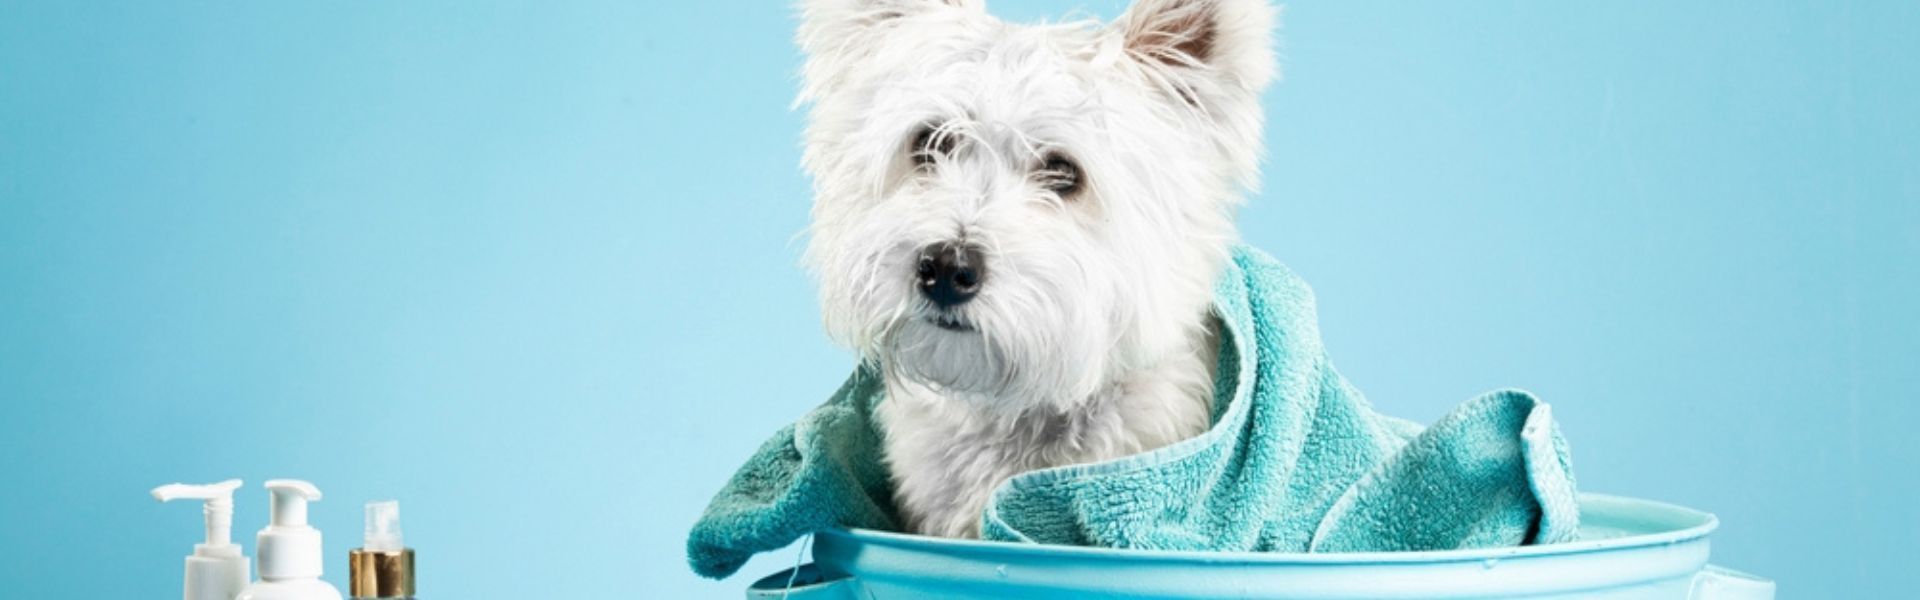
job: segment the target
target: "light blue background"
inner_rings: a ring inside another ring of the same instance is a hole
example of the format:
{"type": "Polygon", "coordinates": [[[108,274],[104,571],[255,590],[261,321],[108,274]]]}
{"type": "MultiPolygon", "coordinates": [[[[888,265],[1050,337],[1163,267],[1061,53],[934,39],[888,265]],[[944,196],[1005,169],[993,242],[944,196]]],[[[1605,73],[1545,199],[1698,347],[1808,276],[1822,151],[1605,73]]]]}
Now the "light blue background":
{"type": "MultiPolygon", "coordinates": [[[[0,2],[0,487],[0,596],[171,598],[200,523],[197,507],[158,505],[145,492],[158,483],[246,477],[235,528],[247,545],[265,518],[265,478],[308,477],[327,493],[313,513],[328,535],[328,579],[344,585],[344,552],[357,544],[362,501],[401,498],[427,598],[735,597],[750,578],[790,564],[793,551],[763,556],[730,582],[701,582],[683,566],[683,532],[727,475],[767,435],[828,395],[852,364],[821,335],[810,284],[796,263],[810,195],[799,166],[791,14],[776,1],[480,4],[463,2],[0,2]]],[[[1920,41],[1920,3],[1396,3],[1311,1],[1287,7],[1283,81],[1270,94],[1266,186],[1242,216],[1243,236],[1289,263],[1318,289],[1327,339],[1341,368],[1386,411],[1427,421],[1484,389],[1525,386],[1555,403],[1585,488],[1673,501],[1719,513],[1716,561],[1781,579],[1789,596],[1887,597],[1907,593],[1920,555],[1916,389],[1920,391],[1920,41]]],[[[998,2],[997,11],[1023,20],[1079,6],[1112,16],[1119,1],[998,2]]]]}

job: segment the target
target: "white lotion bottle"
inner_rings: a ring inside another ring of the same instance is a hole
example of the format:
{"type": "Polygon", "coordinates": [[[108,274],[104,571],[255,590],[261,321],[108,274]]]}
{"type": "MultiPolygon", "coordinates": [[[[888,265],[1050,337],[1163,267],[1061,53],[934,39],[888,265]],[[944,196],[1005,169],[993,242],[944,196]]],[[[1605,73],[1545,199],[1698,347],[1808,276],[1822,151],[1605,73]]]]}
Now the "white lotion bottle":
{"type": "Polygon", "coordinates": [[[195,546],[194,552],[185,559],[184,600],[233,600],[247,585],[249,563],[239,546],[230,542],[233,509],[232,492],[243,484],[237,479],[207,485],[169,484],[153,489],[151,494],[161,502],[188,499],[202,500],[206,529],[205,542],[195,546]]]}
{"type": "Polygon", "coordinates": [[[270,524],[259,532],[257,539],[257,566],[260,579],[237,596],[236,600],[341,600],[342,596],[336,588],[320,579],[323,565],[322,534],[307,523],[308,502],[321,499],[320,490],[304,480],[269,480],[265,485],[272,497],[270,524]]]}

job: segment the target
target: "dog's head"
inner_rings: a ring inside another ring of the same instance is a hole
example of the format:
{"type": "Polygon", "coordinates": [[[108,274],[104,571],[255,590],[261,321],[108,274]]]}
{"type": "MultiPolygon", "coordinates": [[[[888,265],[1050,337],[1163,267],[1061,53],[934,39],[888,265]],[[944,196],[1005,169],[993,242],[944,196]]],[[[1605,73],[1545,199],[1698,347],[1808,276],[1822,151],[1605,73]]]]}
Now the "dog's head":
{"type": "Polygon", "coordinates": [[[807,56],[802,101],[812,103],[804,161],[817,187],[807,261],[820,280],[824,316],[830,333],[893,376],[1018,411],[1042,403],[1069,406],[1133,369],[1158,362],[1204,323],[1212,286],[1236,234],[1231,220],[1242,187],[1254,184],[1261,134],[1260,92],[1272,76],[1271,9],[1264,0],[1139,0],[1116,24],[1013,25],[996,20],[973,0],[804,0],[799,42],[807,56]]]}

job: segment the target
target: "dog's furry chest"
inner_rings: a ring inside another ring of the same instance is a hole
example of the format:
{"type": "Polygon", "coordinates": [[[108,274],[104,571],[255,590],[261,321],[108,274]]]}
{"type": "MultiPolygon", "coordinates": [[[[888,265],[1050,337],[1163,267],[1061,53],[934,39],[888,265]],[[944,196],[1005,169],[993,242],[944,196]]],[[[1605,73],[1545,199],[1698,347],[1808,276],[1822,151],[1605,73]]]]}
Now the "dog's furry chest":
{"type": "Polygon", "coordinates": [[[997,416],[960,398],[948,398],[926,387],[897,382],[889,385],[886,399],[879,406],[879,419],[885,433],[886,460],[895,486],[895,501],[910,532],[947,537],[978,537],[980,516],[994,489],[1014,475],[1042,468],[1102,461],[1165,446],[1203,432],[1211,421],[1215,359],[1214,336],[1210,332],[1194,340],[1191,349],[1120,381],[1070,411],[997,416]]]}

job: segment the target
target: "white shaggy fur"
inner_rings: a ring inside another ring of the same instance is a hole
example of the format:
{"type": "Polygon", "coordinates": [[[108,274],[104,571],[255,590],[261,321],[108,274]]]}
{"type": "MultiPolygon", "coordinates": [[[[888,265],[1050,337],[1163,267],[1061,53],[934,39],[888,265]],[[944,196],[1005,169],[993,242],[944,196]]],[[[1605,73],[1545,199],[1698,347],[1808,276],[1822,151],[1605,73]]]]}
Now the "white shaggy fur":
{"type": "Polygon", "coordinates": [[[886,375],[888,396],[878,409],[898,505],[913,532],[964,538],[978,535],[979,516],[993,489],[1012,475],[1040,468],[1104,460],[1164,446],[1201,432],[1209,425],[1216,338],[1208,301],[1235,234],[1233,215],[1242,188],[1255,184],[1262,117],[1257,97],[1274,73],[1270,46],[1272,10],[1263,0],[1140,0],[1115,24],[1012,25],[995,19],[973,0],[803,0],[799,42],[807,56],[801,102],[812,103],[804,161],[817,191],[806,261],[818,278],[828,332],[886,375]],[[924,248],[957,243],[979,248],[987,268],[976,298],[944,309],[924,296],[914,275],[924,248]],[[1079,187],[1060,186],[1054,158],[1077,165],[1079,187]]]}

